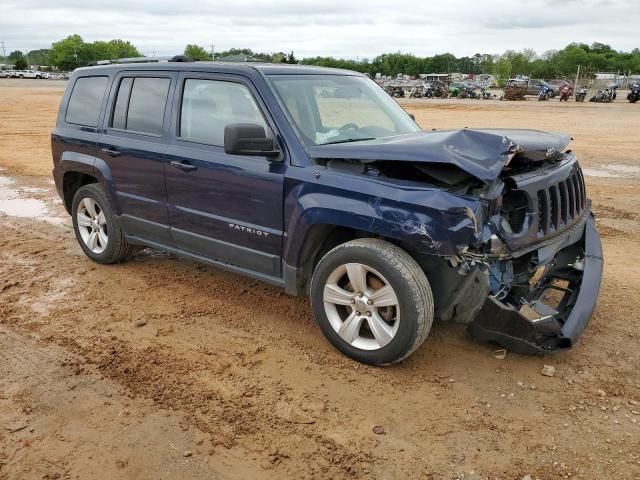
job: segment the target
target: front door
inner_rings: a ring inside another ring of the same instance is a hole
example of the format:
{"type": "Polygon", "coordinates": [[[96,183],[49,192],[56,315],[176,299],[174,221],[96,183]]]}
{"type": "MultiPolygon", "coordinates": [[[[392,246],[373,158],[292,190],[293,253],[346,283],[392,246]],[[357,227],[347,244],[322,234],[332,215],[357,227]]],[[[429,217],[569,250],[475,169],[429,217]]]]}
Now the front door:
{"type": "Polygon", "coordinates": [[[175,137],[167,151],[166,177],[167,195],[173,242],[178,248],[256,272],[275,277],[281,277],[281,253],[283,229],[283,185],[286,166],[282,158],[272,160],[262,156],[243,156],[227,155],[224,151],[224,127],[233,123],[250,123],[263,125],[270,134],[274,131],[272,122],[262,113],[266,111],[249,80],[235,75],[184,73],[179,78],[175,96],[172,126],[175,130],[175,137]]]}

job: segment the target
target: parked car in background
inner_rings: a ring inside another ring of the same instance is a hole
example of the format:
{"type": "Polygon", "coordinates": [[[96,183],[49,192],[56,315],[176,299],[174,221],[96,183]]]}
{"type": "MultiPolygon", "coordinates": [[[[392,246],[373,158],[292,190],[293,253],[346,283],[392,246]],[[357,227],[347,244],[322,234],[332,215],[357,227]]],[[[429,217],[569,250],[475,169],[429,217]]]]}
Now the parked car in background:
{"type": "Polygon", "coordinates": [[[475,93],[478,87],[472,83],[466,82],[454,82],[449,85],[449,91],[450,95],[459,98],[477,98],[479,94],[475,93]]]}
{"type": "Polygon", "coordinates": [[[541,79],[529,79],[527,85],[527,90],[526,95],[533,95],[538,96],[543,86],[548,88],[547,98],[553,98],[560,93],[560,87],[556,85],[551,85],[543,80],[541,79]]]}
{"type": "Polygon", "coordinates": [[[475,87],[466,82],[453,82],[449,84],[449,91],[458,90],[464,90],[471,89],[475,88],[475,87]]]}
{"type": "Polygon", "coordinates": [[[371,79],[354,72],[301,65],[179,62],[115,65],[77,69],[67,85],[51,140],[55,183],[83,252],[97,263],[121,262],[138,246],[153,247],[271,283],[294,295],[309,295],[318,326],[337,349],[360,362],[381,365],[402,361],[426,339],[434,318],[465,323],[476,337],[522,353],[543,353],[570,348],[587,325],[595,307],[602,274],[602,250],[580,166],[567,135],[520,129],[470,129],[423,131],[408,114],[371,79]]]}
{"type": "Polygon", "coordinates": [[[9,76],[9,71],[5,70],[0,70],[0,78],[8,78],[9,76]]]}
{"type": "Polygon", "coordinates": [[[548,83],[552,86],[556,86],[561,90],[564,86],[568,86],[572,88],[573,88],[573,83],[567,80],[555,79],[554,80],[550,80],[548,83]]]}

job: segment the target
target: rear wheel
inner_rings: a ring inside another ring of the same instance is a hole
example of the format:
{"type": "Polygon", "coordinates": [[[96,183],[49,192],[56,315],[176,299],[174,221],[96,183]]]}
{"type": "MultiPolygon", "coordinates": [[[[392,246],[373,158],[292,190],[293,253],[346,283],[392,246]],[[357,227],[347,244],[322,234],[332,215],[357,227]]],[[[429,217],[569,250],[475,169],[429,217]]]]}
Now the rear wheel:
{"type": "Polygon", "coordinates": [[[327,339],[341,352],[360,362],[377,365],[396,363],[409,356],[422,344],[431,328],[434,313],[431,288],[425,275],[417,263],[407,252],[388,242],[378,239],[358,239],[343,244],[328,252],[320,261],[315,269],[311,283],[311,300],[316,320],[327,339]]]}
{"type": "Polygon", "coordinates": [[[82,187],[75,194],[72,205],[72,213],[73,225],[77,240],[86,255],[96,262],[105,264],[114,263],[122,260],[132,253],[132,248],[128,244],[124,236],[119,220],[113,214],[105,190],[98,184],[90,184],[82,187]]]}

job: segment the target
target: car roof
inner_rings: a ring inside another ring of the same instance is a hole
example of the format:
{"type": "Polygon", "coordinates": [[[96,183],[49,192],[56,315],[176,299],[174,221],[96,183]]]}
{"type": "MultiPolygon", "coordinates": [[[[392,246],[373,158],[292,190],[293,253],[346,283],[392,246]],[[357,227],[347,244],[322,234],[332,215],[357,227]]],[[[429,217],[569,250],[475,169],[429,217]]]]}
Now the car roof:
{"type": "Polygon", "coordinates": [[[252,73],[256,71],[266,75],[347,75],[365,76],[360,73],[352,71],[332,68],[293,64],[279,64],[252,62],[210,62],[164,62],[142,63],[129,63],[111,64],[79,68],[74,71],[81,73],[112,73],[124,70],[153,71],[182,71],[201,72],[252,73]]]}

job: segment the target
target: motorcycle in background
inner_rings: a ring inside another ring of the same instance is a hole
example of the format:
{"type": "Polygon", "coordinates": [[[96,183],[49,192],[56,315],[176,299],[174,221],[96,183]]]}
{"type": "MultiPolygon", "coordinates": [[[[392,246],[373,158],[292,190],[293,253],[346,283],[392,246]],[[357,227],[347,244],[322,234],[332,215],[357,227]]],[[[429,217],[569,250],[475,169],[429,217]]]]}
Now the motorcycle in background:
{"type": "Polygon", "coordinates": [[[468,87],[462,87],[459,91],[457,98],[463,99],[466,98],[475,99],[479,98],[479,96],[476,92],[474,87],[470,86],[468,87]]]}
{"type": "Polygon", "coordinates": [[[538,99],[540,101],[544,101],[548,100],[551,96],[551,89],[546,85],[542,85],[539,92],[538,99]]]}
{"type": "Polygon", "coordinates": [[[568,101],[573,92],[573,87],[569,85],[565,85],[561,88],[560,92],[561,96],[560,97],[560,101],[568,101]]]}
{"type": "Polygon", "coordinates": [[[630,86],[630,91],[628,95],[627,96],[628,101],[631,103],[636,103],[636,101],[640,99],[640,82],[637,82],[630,86]]]}
{"type": "Polygon", "coordinates": [[[616,88],[607,88],[604,90],[598,90],[594,96],[589,100],[590,102],[603,103],[611,103],[616,97],[616,88]]]}
{"type": "Polygon", "coordinates": [[[584,102],[585,99],[587,95],[587,88],[583,87],[581,87],[577,92],[575,98],[576,102],[584,102]]]}
{"type": "Polygon", "coordinates": [[[494,96],[496,95],[492,95],[490,92],[486,91],[486,87],[482,86],[484,87],[481,87],[481,90],[479,98],[486,100],[488,100],[496,97],[494,96]]]}

